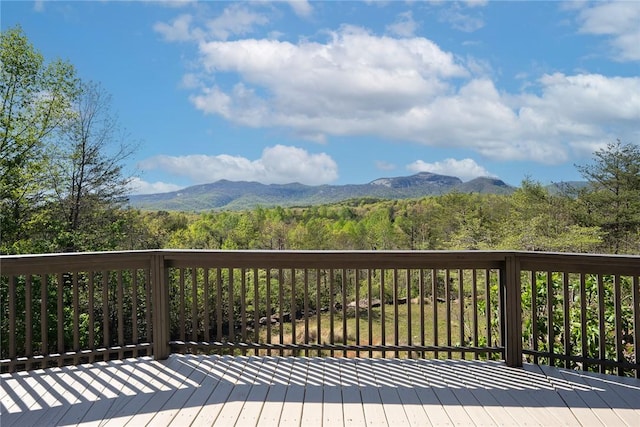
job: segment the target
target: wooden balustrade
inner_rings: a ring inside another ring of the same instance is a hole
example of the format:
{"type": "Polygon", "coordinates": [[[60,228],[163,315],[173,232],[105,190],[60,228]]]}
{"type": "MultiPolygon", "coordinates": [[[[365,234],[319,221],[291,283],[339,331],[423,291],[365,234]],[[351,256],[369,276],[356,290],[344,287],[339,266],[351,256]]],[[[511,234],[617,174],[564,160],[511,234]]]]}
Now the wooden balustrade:
{"type": "Polygon", "coordinates": [[[638,359],[640,340],[640,256],[616,256],[487,251],[442,252],[422,251],[156,251],[0,256],[1,370],[12,371],[152,354],[161,359],[173,352],[219,352],[233,354],[319,355],[353,357],[503,358],[509,366],[519,366],[525,361],[640,377],[638,359]]]}

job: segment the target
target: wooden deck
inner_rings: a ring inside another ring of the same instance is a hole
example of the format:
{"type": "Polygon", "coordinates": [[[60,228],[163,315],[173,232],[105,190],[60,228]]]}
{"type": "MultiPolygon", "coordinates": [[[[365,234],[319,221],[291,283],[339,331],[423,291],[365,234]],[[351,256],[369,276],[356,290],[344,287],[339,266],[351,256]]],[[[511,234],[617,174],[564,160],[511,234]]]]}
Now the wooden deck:
{"type": "Polygon", "coordinates": [[[640,426],[640,380],[527,365],[522,369],[506,367],[503,362],[434,360],[198,356],[173,354],[165,361],[142,358],[1,375],[1,427],[55,425],[144,426],[193,426],[216,425],[224,426],[277,425],[289,426],[338,425],[581,425],[640,426]]]}

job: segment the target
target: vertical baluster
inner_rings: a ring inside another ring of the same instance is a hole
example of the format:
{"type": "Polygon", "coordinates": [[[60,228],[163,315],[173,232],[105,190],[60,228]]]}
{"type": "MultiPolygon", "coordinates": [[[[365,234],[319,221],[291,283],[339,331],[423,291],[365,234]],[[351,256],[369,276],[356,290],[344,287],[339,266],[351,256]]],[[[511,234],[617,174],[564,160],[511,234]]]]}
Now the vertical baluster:
{"type": "MultiPolygon", "coordinates": [[[[109,294],[109,271],[102,271],[102,300],[103,308],[102,312],[103,320],[102,318],[103,326],[103,346],[105,349],[105,351],[110,347],[110,329],[109,320],[110,316],[109,309],[109,300],[108,302],[109,294]]],[[[105,352],[104,357],[106,361],[108,359],[108,353],[105,352]]],[[[60,276],[60,280],[62,279],[60,276]]]]}
{"type": "MultiPolygon", "coordinates": [[[[373,333],[372,310],[372,270],[370,267],[367,271],[367,290],[368,296],[367,300],[368,304],[367,308],[368,330],[368,345],[371,346],[373,345],[373,333]]],[[[369,350],[368,356],[373,358],[373,354],[372,350],[369,350]]]]}
{"type": "MultiPolygon", "coordinates": [[[[478,310],[477,297],[478,299],[477,290],[478,283],[477,278],[478,269],[472,269],[472,293],[471,297],[472,301],[472,343],[473,347],[478,348],[478,310]]],[[[479,353],[476,351],[474,351],[474,359],[477,360],[479,359],[479,353]]]]}
{"type": "Polygon", "coordinates": [[[606,373],[605,365],[601,363],[606,357],[606,339],[605,306],[605,295],[604,288],[603,275],[598,273],[598,296],[599,338],[599,373],[606,373]]]}
{"type": "Polygon", "coordinates": [[[491,296],[490,275],[490,271],[486,268],[484,271],[485,298],[486,332],[486,336],[487,344],[489,347],[493,346],[492,339],[492,331],[491,308],[491,296]]]}
{"type": "MultiPolygon", "coordinates": [[[[632,284],[633,288],[632,293],[633,311],[633,331],[634,329],[633,342],[634,353],[636,356],[636,364],[640,358],[640,291],[639,276],[635,275],[632,278],[632,284]]],[[[636,366],[635,371],[635,378],[640,379],[640,368],[636,366]]]]}
{"type": "MultiPolygon", "coordinates": [[[[564,352],[565,356],[570,356],[572,351],[571,350],[570,323],[570,312],[569,289],[569,272],[562,272],[563,280],[563,327],[564,331],[563,335],[564,345],[564,352]]],[[[571,367],[571,361],[567,358],[564,362],[564,367],[568,369],[571,367]]]]}
{"type": "MultiPolygon", "coordinates": [[[[329,290],[330,304],[329,311],[330,345],[333,347],[335,343],[334,318],[335,305],[334,296],[334,270],[330,268],[329,273],[329,290]]],[[[332,347],[330,354],[332,358],[336,355],[332,347]]]]}
{"type": "Polygon", "coordinates": [[[26,275],[25,286],[25,355],[27,359],[25,365],[25,369],[27,370],[31,369],[31,362],[33,355],[33,350],[32,346],[33,340],[33,312],[32,305],[33,301],[32,292],[32,276],[30,273],[26,275]]]}
{"type": "Polygon", "coordinates": [[[228,295],[228,332],[227,341],[235,343],[236,341],[235,333],[234,304],[234,269],[229,267],[228,272],[228,284],[227,289],[228,295]]]}
{"type": "Polygon", "coordinates": [[[118,269],[117,280],[117,314],[118,336],[118,346],[120,347],[119,354],[119,359],[123,359],[124,351],[124,302],[123,293],[124,289],[123,276],[123,271],[118,269]]]}
{"type": "Polygon", "coordinates": [[[191,286],[192,296],[191,319],[192,322],[191,329],[192,327],[191,340],[197,343],[198,339],[199,332],[198,301],[197,272],[197,268],[195,266],[191,268],[191,286]]]}
{"type": "MultiPolygon", "coordinates": [[[[348,275],[346,269],[342,269],[340,272],[341,276],[341,284],[342,282],[341,290],[342,322],[342,344],[346,346],[347,344],[348,334],[347,315],[346,310],[347,302],[347,289],[348,275]]],[[[343,350],[343,357],[346,357],[347,354],[346,350],[343,350]]]]}
{"type": "MultiPolygon", "coordinates": [[[[246,310],[246,283],[247,277],[245,268],[241,268],[241,279],[240,302],[241,330],[242,343],[245,344],[247,343],[247,333],[246,310]]],[[[247,354],[245,346],[242,350],[242,355],[244,356],[247,354]]]]}
{"type": "Polygon", "coordinates": [[[185,273],[184,268],[180,268],[179,271],[179,338],[182,342],[186,341],[185,306],[185,273]]]}
{"type": "MultiPolygon", "coordinates": [[[[412,336],[412,312],[411,289],[411,273],[410,269],[405,269],[406,289],[406,296],[407,304],[406,302],[407,314],[407,343],[410,347],[413,343],[412,336]]],[[[408,353],[408,358],[413,358],[413,354],[410,350],[408,353]]]]}
{"type": "MultiPolygon", "coordinates": [[[[395,267],[392,272],[392,277],[393,281],[392,285],[393,301],[393,308],[394,312],[393,321],[394,341],[394,345],[397,347],[399,344],[399,321],[398,323],[399,312],[398,297],[399,299],[398,290],[398,271],[395,267]]],[[[399,352],[396,348],[394,355],[397,359],[399,356],[399,352]]]]}
{"type": "Polygon", "coordinates": [[[208,343],[211,341],[210,328],[210,302],[210,296],[209,269],[205,267],[203,270],[203,336],[204,342],[208,343]]]}
{"type": "Polygon", "coordinates": [[[59,273],[58,276],[58,354],[61,356],[58,360],[58,366],[62,366],[63,360],[63,355],[65,351],[64,338],[64,277],[63,273],[59,273]]]}
{"type": "MultiPolygon", "coordinates": [[[[580,308],[581,330],[581,354],[582,358],[586,358],[590,356],[588,353],[587,338],[587,319],[586,296],[586,278],[584,273],[580,273],[580,308]]],[[[582,366],[582,371],[588,371],[588,365],[586,361],[583,361],[582,366]]]]}
{"type": "MultiPolygon", "coordinates": [[[[303,275],[304,297],[304,344],[309,344],[309,286],[308,279],[309,281],[308,269],[305,268],[303,275]]],[[[304,354],[307,358],[309,355],[309,351],[307,347],[304,354]]]]}
{"type": "MultiPolygon", "coordinates": [[[[267,267],[266,272],[266,320],[267,332],[266,336],[267,344],[271,344],[272,341],[271,336],[271,321],[272,317],[271,308],[271,269],[267,267]]],[[[267,355],[271,357],[271,350],[268,346],[267,355]]]]}
{"type": "MultiPolygon", "coordinates": [[[[387,344],[386,339],[386,325],[385,312],[386,307],[385,286],[385,269],[380,269],[379,272],[380,277],[379,282],[380,282],[381,316],[381,343],[384,347],[387,344]]],[[[382,357],[386,359],[386,351],[382,350],[382,357]]]]}
{"type": "MultiPolygon", "coordinates": [[[[315,269],[316,275],[316,330],[317,328],[316,337],[316,344],[320,345],[322,341],[321,314],[321,280],[322,280],[321,276],[322,274],[320,269],[315,269]]],[[[321,356],[322,352],[319,347],[316,355],[321,356]]]]}
{"type": "MultiPolygon", "coordinates": [[[[291,304],[290,310],[291,328],[291,342],[295,349],[296,341],[296,313],[297,309],[296,304],[296,293],[295,289],[296,285],[295,274],[295,269],[292,268],[290,271],[291,279],[291,300],[290,304],[291,304]]],[[[298,354],[294,348],[293,354],[298,354]]]]}
{"type": "MultiPolygon", "coordinates": [[[[458,276],[458,292],[459,314],[459,323],[460,327],[459,334],[459,345],[464,347],[466,342],[465,337],[464,309],[464,279],[463,281],[464,270],[457,270],[458,276]]],[[[466,353],[463,349],[461,352],[461,358],[464,359],[466,358],[466,353]]]]}
{"type": "MultiPolygon", "coordinates": [[[[426,344],[425,339],[425,304],[425,285],[424,276],[425,272],[424,269],[418,270],[419,278],[418,276],[419,284],[419,293],[420,327],[419,325],[420,333],[420,344],[423,348],[426,344]]],[[[424,351],[420,352],[420,358],[425,358],[425,352],[424,351]]]]}
{"type": "MultiPolygon", "coordinates": [[[[438,332],[439,327],[438,322],[438,291],[437,280],[439,275],[435,269],[431,269],[432,287],[433,318],[433,344],[436,348],[439,345],[438,332]]],[[[436,349],[434,352],[434,358],[437,359],[439,358],[439,353],[436,349]]]]}
{"type": "MultiPolygon", "coordinates": [[[[623,333],[622,326],[621,303],[621,277],[617,274],[613,276],[613,287],[614,309],[615,326],[614,324],[615,341],[616,361],[620,363],[625,362],[624,353],[624,349],[622,341],[623,333]]],[[[618,376],[624,376],[624,369],[618,366],[617,371],[618,376]]]]}
{"type": "MultiPolygon", "coordinates": [[[[538,314],[537,299],[537,276],[534,271],[529,272],[530,283],[531,293],[531,328],[532,350],[536,353],[538,350],[538,319],[537,312],[538,314]]],[[[533,359],[533,363],[537,365],[539,362],[538,354],[534,354],[533,359]]]]}
{"type": "MultiPolygon", "coordinates": [[[[18,277],[11,275],[8,279],[8,295],[9,331],[16,331],[16,290],[18,277]]],[[[16,347],[16,333],[9,333],[8,348],[9,352],[8,356],[13,362],[15,359],[17,354],[16,347]]],[[[15,366],[13,363],[10,367],[11,372],[15,372],[15,366]]]]}
{"type": "Polygon", "coordinates": [[[88,347],[91,351],[89,358],[89,363],[95,363],[95,352],[96,348],[95,339],[95,272],[91,271],[88,274],[88,322],[89,326],[88,331],[88,347]]]}
{"type": "Polygon", "coordinates": [[[151,271],[148,267],[145,271],[145,313],[146,335],[145,342],[151,342],[153,338],[153,328],[152,319],[151,315],[153,310],[155,312],[156,308],[152,307],[151,282],[151,271]]]}
{"type": "Polygon", "coordinates": [[[41,368],[47,368],[48,366],[49,353],[48,336],[48,276],[45,274],[41,274],[41,290],[40,303],[41,331],[41,353],[43,356],[43,362],[41,368]]]}
{"type": "Polygon", "coordinates": [[[221,268],[216,268],[216,281],[215,279],[216,286],[216,308],[215,306],[216,314],[216,342],[222,342],[222,333],[223,313],[222,290],[222,279],[221,268]]]}
{"type": "Polygon", "coordinates": [[[89,277],[89,287],[87,290],[87,308],[89,316],[89,334],[88,338],[87,347],[92,351],[89,355],[89,363],[93,363],[96,359],[95,354],[96,347],[95,324],[96,319],[95,318],[95,271],[91,271],[87,273],[89,277]]]}
{"type": "Polygon", "coordinates": [[[546,274],[547,300],[547,322],[548,340],[547,344],[550,355],[548,364],[551,366],[555,366],[554,348],[555,341],[554,328],[554,309],[555,289],[553,283],[552,271],[547,271],[546,274]]]}
{"type": "MultiPolygon", "coordinates": [[[[254,342],[259,344],[259,331],[260,325],[259,321],[260,317],[260,300],[258,276],[258,269],[254,267],[253,272],[254,298],[253,302],[254,310],[254,342]]],[[[256,347],[254,352],[256,356],[259,355],[259,349],[256,347]]]]}
{"type": "MultiPolygon", "coordinates": [[[[446,335],[446,345],[450,348],[452,343],[451,316],[451,289],[450,284],[451,281],[450,270],[446,268],[445,273],[445,301],[446,335]]],[[[451,350],[447,350],[447,358],[450,359],[452,358],[452,354],[451,350]]]]}
{"type": "MultiPolygon", "coordinates": [[[[284,313],[283,309],[284,303],[284,274],[283,269],[279,268],[278,272],[278,321],[279,343],[280,345],[284,344],[284,338],[283,317],[284,313]]],[[[279,351],[279,355],[283,357],[283,351],[282,346],[279,351]]]]}
{"type": "Polygon", "coordinates": [[[80,348],[79,339],[79,317],[80,313],[79,300],[79,285],[78,280],[79,272],[74,272],[76,273],[72,273],[73,299],[73,351],[75,352],[74,359],[74,364],[78,365],[79,361],[79,352],[80,348]]]}
{"type": "MultiPolygon", "coordinates": [[[[132,325],[132,344],[137,345],[139,344],[138,321],[138,290],[139,282],[138,280],[139,270],[133,268],[132,273],[132,293],[131,297],[132,301],[132,319],[131,317],[132,325]]],[[[136,348],[133,353],[133,357],[138,357],[139,353],[136,348]]]]}
{"type": "MultiPolygon", "coordinates": [[[[360,334],[361,334],[360,327],[360,291],[359,270],[355,269],[353,271],[354,276],[355,294],[355,332],[356,346],[360,347],[361,343],[360,334]]],[[[360,350],[356,350],[356,357],[360,357],[360,350]]],[[[346,306],[344,309],[346,315],[346,306]]]]}

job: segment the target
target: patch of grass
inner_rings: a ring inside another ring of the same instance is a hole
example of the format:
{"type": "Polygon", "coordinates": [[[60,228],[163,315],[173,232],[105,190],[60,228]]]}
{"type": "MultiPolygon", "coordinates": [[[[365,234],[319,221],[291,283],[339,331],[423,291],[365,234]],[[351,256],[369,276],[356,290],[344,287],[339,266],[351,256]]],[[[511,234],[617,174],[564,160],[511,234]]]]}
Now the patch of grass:
{"type": "MultiPolygon", "coordinates": [[[[308,327],[305,329],[305,321],[299,319],[294,322],[273,325],[271,329],[271,343],[280,343],[280,327],[282,332],[284,344],[322,343],[329,344],[368,345],[423,345],[469,346],[473,345],[473,320],[472,305],[464,304],[461,322],[459,301],[453,300],[450,304],[449,316],[447,316],[447,303],[437,302],[434,316],[434,304],[424,303],[424,324],[421,325],[421,304],[398,305],[396,309],[392,304],[361,311],[356,319],[355,309],[347,311],[345,319],[342,311],[333,312],[333,330],[331,326],[332,320],[330,313],[320,313],[320,328],[318,328],[318,316],[311,316],[308,320],[308,327]],[[433,330],[436,323],[438,330],[433,330]],[[461,338],[461,327],[464,333],[461,338]]],[[[275,354],[290,355],[330,356],[331,350],[286,350],[275,354]]],[[[418,356],[448,358],[473,358],[475,354],[469,353],[440,351],[418,356]]],[[[404,352],[385,351],[386,355],[379,351],[373,351],[371,357],[415,357],[417,352],[404,352]]],[[[478,312],[477,321],[478,341],[482,342],[482,337],[486,337],[486,318],[478,312]]],[[[369,351],[336,350],[333,355],[346,357],[369,356],[369,351]]],[[[260,331],[261,341],[266,342],[266,327],[260,331]]]]}

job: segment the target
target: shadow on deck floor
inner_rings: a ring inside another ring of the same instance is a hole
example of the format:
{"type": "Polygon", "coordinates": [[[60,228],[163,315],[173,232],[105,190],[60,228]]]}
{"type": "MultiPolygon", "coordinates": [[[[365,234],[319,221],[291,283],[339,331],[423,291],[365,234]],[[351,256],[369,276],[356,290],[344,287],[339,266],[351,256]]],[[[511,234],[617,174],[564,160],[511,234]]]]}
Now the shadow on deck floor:
{"type": "Polygon", "coordinates": [[[1,375],[0,420],[1,427],[53,425],[181,425],[287,425],[434,425],[445,424],[480,425],[640,425],[640,380],[532,365],[520,369],[506,367],[503,362],[454,360],[374,359],[202,356],[173,354],[165,361],[140,358],[1,375]]]}

